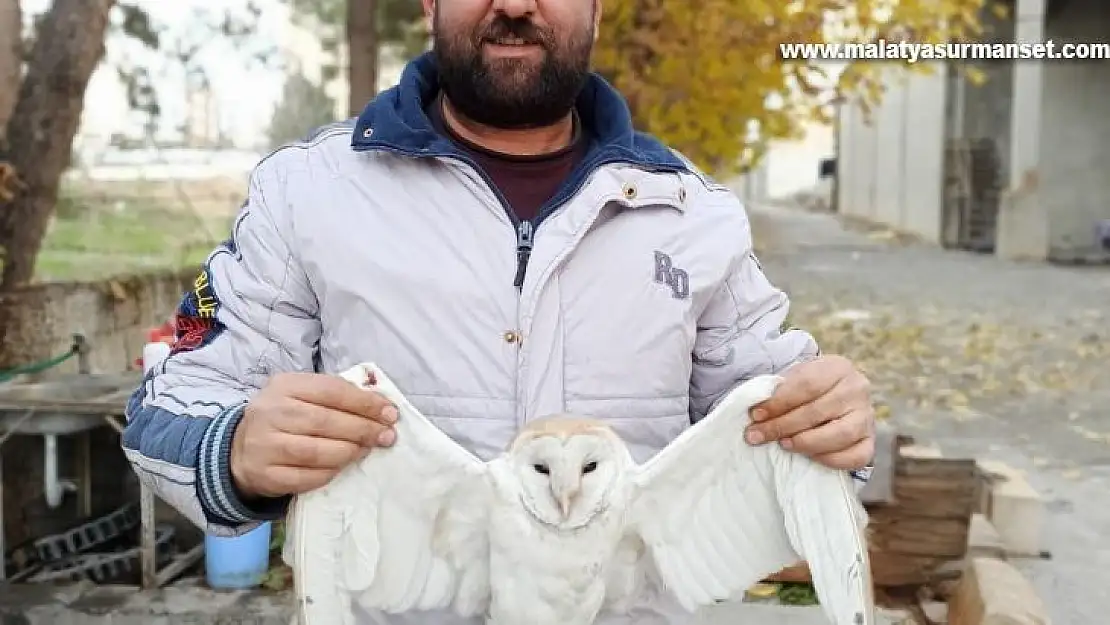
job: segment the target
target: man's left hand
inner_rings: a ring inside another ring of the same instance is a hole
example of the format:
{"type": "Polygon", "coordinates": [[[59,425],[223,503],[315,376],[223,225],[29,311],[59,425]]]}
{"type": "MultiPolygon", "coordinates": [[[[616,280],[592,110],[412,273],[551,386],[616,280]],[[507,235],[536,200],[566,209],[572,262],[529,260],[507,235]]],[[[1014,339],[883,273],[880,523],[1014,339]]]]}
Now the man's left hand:
{"type": "Polygon", "coordinates": [[[796,365],[783,374],[784,380],[770,399],[758,405],[752,412],[754,422],[746,433],[749,442],[756,445],[776,441],[786,450],[803,454],[822,464],[833,468],[853,470],[863,468],[872,461],[875,447],[875,419],[869,391],[870,382],[848,359],[834,354],[796,365]]]}

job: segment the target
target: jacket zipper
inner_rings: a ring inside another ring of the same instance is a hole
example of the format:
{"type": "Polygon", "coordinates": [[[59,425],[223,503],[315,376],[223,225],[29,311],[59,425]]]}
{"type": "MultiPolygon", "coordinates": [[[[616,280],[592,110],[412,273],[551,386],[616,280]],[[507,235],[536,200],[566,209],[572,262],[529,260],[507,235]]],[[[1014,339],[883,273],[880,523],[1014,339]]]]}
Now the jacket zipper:
{"type": "MultiPolygon", "coordinates": [[[[472,160],[461,154],[433,153],[425,155],[456,161],[466,166],[481,179],[499,202],[515,230],[516,236],[516,268],[514,283],[518,297],[518,323],[520,319],[520,309],[522,302],[524,280],[534,244],[535,224],[531,221],[521,220],[517,217],[504,196],[485,172],[472,160]]],[[[554,214],[583,188],[588,180],[588,176],[580,176],[570,187],[565,189],[537,212],[537,221],[542,222],[554,214]]],[[[527,387],[521,388],[520,374],[523,363],[526,359],[527,342],[521,344],[518,354],[517,374],[518,400],[522,406],[527,405],[527,387]]],[[[605,165],[624,160],[618,156],[602,154],[587,159],[581,166],[587,171],[593,171],[605,165]]],[[[586,232],[591,228],[599,216],[600,210],[596,210],[591,218],[576,235],[567,250],[571,250],[577,246],[586,232]]],[[[406,156],[405,151],[393,146],[382,144],[380,149],[406,156]]],[[[562,261],[569,252],[565,249],[551,266],[553,267],[562,261]]],[[[522,426],[525,419],[517,419],[522,426]]],[[[542,275],[538,285],[542,285],[542,275]]]]}
{"type": "MultiPolygon", "coordinates": [[[[548,266],[548,271],[539,276],[536,286],[531,293],[536,296],[546,280],[548,274],[561,264],[573,250],[577,248],[584,236],[589,232],[600,217],[601,211],[600,207],[595,209],[590,217],[573,235],[572,239],[548,266]]],[[[520,348],[520,362],[522,363],[527,360],[529,346],[531,345],[531,341],[524,341],[520,348]]],[[[523,276],[528,259],[527,253],[522,257],[524,265],[518,265],[518,276],[523,276]]],[[[526,386],[520,391],[520,402],[526,406],[528,399],[526,386]]],[[[531,224],[527,229],[529,236],[529,253],[530,249],[531,224]]],[[[601,207],[605,204],[615,198],[610,198],[602,202],[601,207]]],[[[522,426],[525,420],[521,419],[522,426]]],[[[521,306],[525,303],[521,301],[521,306]]]]}
{"type": "Polygon", "coordinates": [[[532,222],[527,220],[519,221],[516,229],[517,233],[517,265],[514,283],[519,295],[521,293],[528,264],[533,247],[534,241],[534,226],[532,222]]]}

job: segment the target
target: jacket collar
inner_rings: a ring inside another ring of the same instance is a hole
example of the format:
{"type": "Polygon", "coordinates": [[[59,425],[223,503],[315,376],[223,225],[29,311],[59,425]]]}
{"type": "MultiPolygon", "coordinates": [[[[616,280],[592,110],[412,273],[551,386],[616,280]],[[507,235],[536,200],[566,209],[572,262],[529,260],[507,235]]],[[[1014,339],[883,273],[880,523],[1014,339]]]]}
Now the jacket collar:
{"type": "MultiPolygon", "coordinates": [[[[438,77],[433,54],[428,51],[406,64],[398,84],[375,97],[357,118],[352,137],[352,148],[357,151],[380,149],[412,156],[459,156],[460,152],[450,141],[436,133],[424,111],[425,106],[438,92],[438,77]]],[[[593,72],[577,100],[577,109],[584,126],[591,132],[595,140],[586,161],[595,165],[620,162],[655,170],[688,171],[687,164],[658,140],[634,130],[629,109],[622,96],[599,75],[593,72]]]]}

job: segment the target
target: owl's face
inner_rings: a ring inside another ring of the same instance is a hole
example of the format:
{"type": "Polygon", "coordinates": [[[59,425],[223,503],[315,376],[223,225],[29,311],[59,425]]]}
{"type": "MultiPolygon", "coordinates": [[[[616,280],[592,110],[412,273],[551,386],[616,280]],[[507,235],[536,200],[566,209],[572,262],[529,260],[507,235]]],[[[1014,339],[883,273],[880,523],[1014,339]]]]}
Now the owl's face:
{"type": "Polygon", "coordinates": [[[625,445],[609,427],[593,422],[554,417],[523,432],[510,450],[511,463],[520,483],[522,502],[531,515],[543,524],[560,529],[575,529],[586,525],[607,508],[623,483],[626,472],[632,461],[625,445]]]}

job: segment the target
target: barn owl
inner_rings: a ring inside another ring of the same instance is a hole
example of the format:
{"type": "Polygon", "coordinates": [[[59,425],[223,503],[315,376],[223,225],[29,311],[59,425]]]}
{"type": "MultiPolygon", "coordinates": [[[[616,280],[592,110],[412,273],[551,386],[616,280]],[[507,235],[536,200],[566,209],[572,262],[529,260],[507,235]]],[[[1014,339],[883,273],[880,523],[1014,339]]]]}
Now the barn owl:
{"type": "Polygon", "coordinates": [[[284,557],[294,571],[300,625],[354,625],[353,604],[389,613],[450,608],[463,617],[484,617],[486,625],[590,625],[602,611],[621,613],[631,608],[648,584],[660,585],[689,611],[737,597],[759,580],[801,560],[808,562],[825,616],[835,625],[874,625],[871,579],[863,529],[867,521],[849,476],[772,445],[752,447],[742,440],[750,408],[771,396],[781,377],[759,376],[730,391],[706,417],[689,428],[646,463],[637,464],[619,436],[602,421],[562,415],[530,421],[501,456],[485,463],[455,442],[419,413],[378,366],[368,362],[340,374],[354,384],[380,392],[398,407],[397,441],[391,448],[376,450],[338,475],[329,485],[294,498],[289,515],[284,557]]]}

